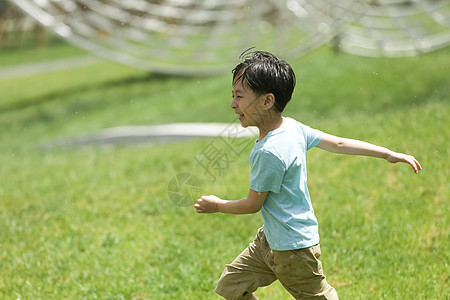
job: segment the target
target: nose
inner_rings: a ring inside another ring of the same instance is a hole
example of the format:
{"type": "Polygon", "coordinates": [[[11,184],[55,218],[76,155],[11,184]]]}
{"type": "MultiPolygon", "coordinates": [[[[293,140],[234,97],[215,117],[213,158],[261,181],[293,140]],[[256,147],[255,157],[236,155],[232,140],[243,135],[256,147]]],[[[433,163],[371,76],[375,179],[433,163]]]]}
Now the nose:
{"type": "Polygon", "coordinates": [[[237,107],[236,103],[234,98],[233,98],[230,104],[231,108],[234,109],[237,107]]]}

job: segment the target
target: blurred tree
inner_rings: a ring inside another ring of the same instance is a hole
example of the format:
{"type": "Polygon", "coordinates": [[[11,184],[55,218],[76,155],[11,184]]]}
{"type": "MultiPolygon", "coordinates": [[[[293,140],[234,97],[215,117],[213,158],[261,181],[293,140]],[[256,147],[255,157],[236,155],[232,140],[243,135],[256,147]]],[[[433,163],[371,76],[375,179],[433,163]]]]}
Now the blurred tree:
{"type": "Polygon", "coordinates": [[[17,6],[13,5],[7,0],[0,0],[0,47],[6,47],[10,48],[22,46],[28,46],[43,47],[47,45],[47,37],[45,28],[32,18],[22,12],[17,6]]]}

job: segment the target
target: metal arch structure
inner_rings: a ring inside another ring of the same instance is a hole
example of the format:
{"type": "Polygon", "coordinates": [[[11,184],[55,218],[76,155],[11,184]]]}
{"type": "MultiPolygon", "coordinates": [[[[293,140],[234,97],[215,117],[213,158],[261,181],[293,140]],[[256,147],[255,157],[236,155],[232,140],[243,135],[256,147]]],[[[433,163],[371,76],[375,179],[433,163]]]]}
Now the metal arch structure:
{"type": "Polygon", "coordinates": [[[354,54],[368,56],[410,56],[439,49],[450,45],[450,1],[446,0],[375,0],[373,1],[363,1],[359,7],[355,7],[354,13],[359,15],[355,22],[350,22],[343,31],[339,32],[336,37],[342,50],[354,54]]]}
{"type": "Polygon", "coordinates": [[[286,59],[296,58],[330,41],[340,50],[359,55],[374,56],[397,56],[412,55],[433,50],[450,45],[450,1],[446,0],[231,0],[224,1],[218,0],[10,0],[43,25],[68,41],[97,55],[124,64],[153,72],[183,75],[209,74],[228,71],[242,51],[250,47],[272,51],[286,59]]]}

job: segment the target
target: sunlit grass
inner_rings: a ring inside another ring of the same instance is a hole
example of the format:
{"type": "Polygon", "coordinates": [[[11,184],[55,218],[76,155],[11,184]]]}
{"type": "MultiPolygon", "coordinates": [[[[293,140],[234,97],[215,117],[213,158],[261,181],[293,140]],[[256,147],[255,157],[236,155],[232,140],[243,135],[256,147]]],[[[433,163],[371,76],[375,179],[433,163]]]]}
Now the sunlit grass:
{"type": "Polygon", "coordinates": [[[88,55],[89,54],[79,48],[70,45],[66,43],[60,42],[51,41],[52,45],[51,47],[39,47],[31,46],[19,48],[20,47],[6,48],[0,48],[0,67],[5,67],[24,64],[57,59],[61,59],[76,56],[88,55]]]}
{"type": "MultiPolygon", "coordinates": [[[[218,299],[213,290],[225,264],[231,262],[252,240],[262,222],[260,214],[243,216],[213,215],[197,215],[191,207],[177,207],[167,197],[167,184],[178,172],[193,172],[203,183],[203,191],[232,199],[244,197],[248,189],[250,140],[241,155],[229,155],[230,165],[213,181],[194,158],[212,142],[219,146],[222,140],[210,139],[164,144],[107,147],[57,148],[43,150],[40,146],[58,139],[76,137],[108,127],[133,124],[152,124],[176,122],[229,122],[234,119],[229,104],[231,91],[229,74],[213,77],[183,78],[152,75],[107,62],[83,68],[0,81],[0,298],[15,299],[218,299]]],[[[324,269],[330,283],[336,287],[342,299],[445,299],[448,295],[449,230],[448,179],[449,51],[445,50],[416,58],[388,59],[368,59],[341,54],[336,57],[324,49],[292,63],[299,79],[295,95],[285,114],[314,127],[334,134],[361,139],[413,154],[420,160],[425,170],[417,176],[405,165],[393,165],[381,160],[330,154],[316,149],[310,150],[308,166],[310,190],[320,227],[324,269]]],[[[278,283],[258,291],[257,295],[264,299],[291,299],[278,283]]]]}

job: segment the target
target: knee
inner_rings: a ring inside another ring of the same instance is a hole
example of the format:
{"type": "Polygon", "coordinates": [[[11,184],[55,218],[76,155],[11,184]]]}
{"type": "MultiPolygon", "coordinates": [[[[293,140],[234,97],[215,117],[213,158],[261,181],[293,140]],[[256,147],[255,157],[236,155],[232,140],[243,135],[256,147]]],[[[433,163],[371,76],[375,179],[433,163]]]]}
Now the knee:
{"type": "Polygon", "coordinates": [[[256,283],[249,285],[243,282],[236,281],[231,278],[232,276],[223,275],[219,280],[215,292],[219,295],[223,297],[228,300],[242,300],[253,299],[253,292],[258,288],[256,283]]]}

